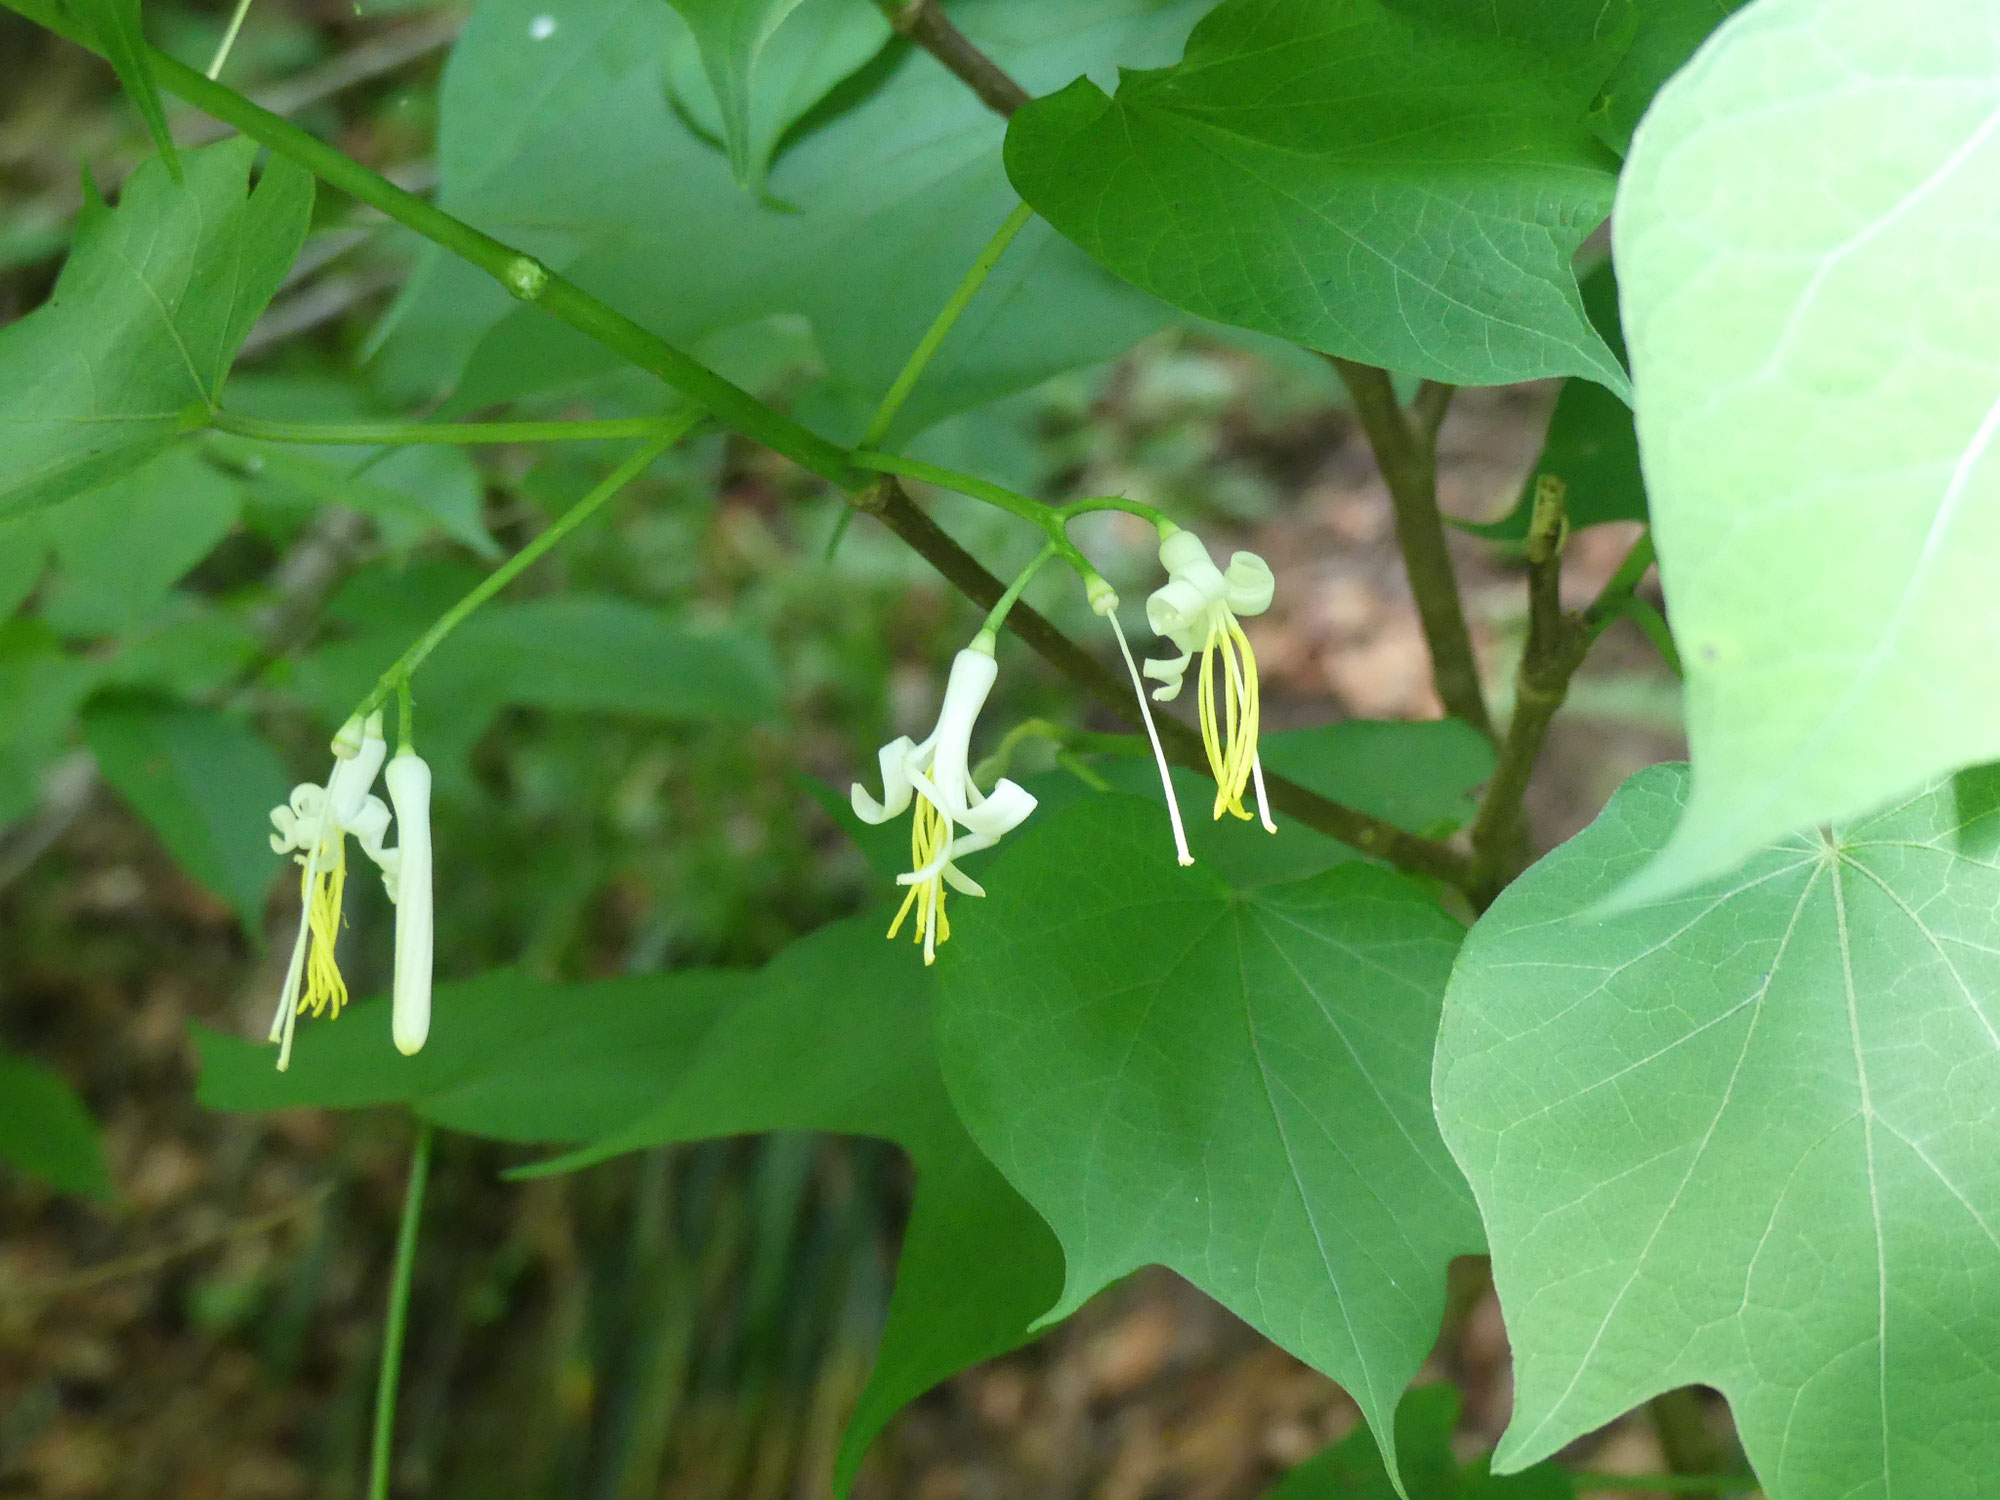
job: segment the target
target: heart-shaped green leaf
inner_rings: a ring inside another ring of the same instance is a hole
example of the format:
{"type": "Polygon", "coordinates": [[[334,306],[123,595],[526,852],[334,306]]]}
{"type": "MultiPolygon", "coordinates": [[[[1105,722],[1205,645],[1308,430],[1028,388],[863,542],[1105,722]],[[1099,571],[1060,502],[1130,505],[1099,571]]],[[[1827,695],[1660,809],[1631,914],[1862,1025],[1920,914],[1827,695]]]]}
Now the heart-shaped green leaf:
{"type": "Polygon", "coordinates": [[[1355,360],[1456,383],[1489,384],[1560,374],[1584,375],[1622,394],[1630,389],[1624,371],[1585,317],[1570,264],[1574,251],[1611,208],[1615,164],[1586,124],[1591,102],[1630,36],[1630,6],[1621,0],[1501,0],[1476,6],[1432,0],[1225,0],[1195,30],[1177,67],[1125,74],[1114,98],[1086,79],[1020,110],[1008,128],[1007,169],[1023,197],[1075,242],[1132,282],[1189,311],[1355,360]]]}
{"type": "Polygon", "coordinates": [[[1723,1390],[1771,1500],[1840,1496],[1972,1500],[1989,1495],[2000,1454],[2000,1369],[1989,1337],[2000,1311],[2000,1047],[2000,869],[1991,858],[2000,823],[1988,787],[1969,826],[1950,782],[1882,815],[1766,847],[1735,873],[1670,900],[1606,916],[1579,916],[1663,846],[1688,795],[1685,767],[1654,767],[1630,780],[1591,828],[1541,861],[1501,896],[1468,938],[1447,995],[1434,1089],[1443,1132],[1480,1199],[1515,1361],[1516,1408],[1497,1460],[1529,1464],[1661,1391],[1697,1382],[1723,1390]]]}
{"type": "Polygon", "coordinates": [[[1291,1351],[1346,1385],[1378,1432],[1391,1432],[1396,1403],[1436,1338],[1448,1259],[1481,1248],[1478,1221],[1432,1123],[1427,1080],[1438,1005],[1462,929],[1404,879],[1355,863],[1291,884],[1234,891],[1209,867],[1178,868],[1153,804],[1104,794],[1034,821],[981,873],[989,898],[955,905],[953,938],[940,952],[942,1049],[954,1099],[976,1139],[1061,1238],[1068,1269],[1058,1317],[1110,1282],[1150,1262],[1171,1266],[1291,1351]]]}

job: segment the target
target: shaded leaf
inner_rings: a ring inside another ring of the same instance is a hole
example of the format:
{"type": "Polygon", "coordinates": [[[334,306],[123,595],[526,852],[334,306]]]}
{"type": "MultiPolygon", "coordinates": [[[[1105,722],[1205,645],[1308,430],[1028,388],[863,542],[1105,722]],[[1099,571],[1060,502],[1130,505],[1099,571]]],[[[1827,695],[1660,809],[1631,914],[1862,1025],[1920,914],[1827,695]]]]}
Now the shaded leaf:
{"type": "Polygon", "coordinates": [[[71,636],[114,635],[129,631],[157,609],[179,579],[204,558],[235,527],[242,508],[241,483],[207,463],[186,445],[176,445],[136,470],[91,493],[75,496],[36,518],[58,565],[40,606],[40,614],[54,629],[71,636]]]}
{"type": "Polygon", "coordinates": [[[105,778],[155,831],[184,871],[235,909],[247,932],[258,932],[267,894],[277,870],[268,846],[269,812],[287,798],[291,784],[275,751],[245,722],[221,711],[123,696],[102,698],[89,704],[82,717],[84,736],[105,778]]]}
{"type": "Polygon", "coordinates": [[[0,623],[0,826],[34,808],[44,772],[69,744],[79,706],[103,676],[105,668],[100,662],[65,650],[41,622],[27,618],[0,623]]]}
{"type": "MultiPolygon", "coordinates": [[[[1449,1384],[1413,1388],[1402,1399],[1396,1414],[1396,1438],[1400,1470],[1408,1500],[1576,1500],[1576,1487],[1568,1474],[1554,1464],[1543,1464],[1517,1475],[1491,1477],[1484,1457],[1461,1469],[1451,1441],[1461,1413],[1459,1392],[1449,1384]]],[[[1268,1495],[1266,1500],[1399,1500],[1373,1437],[1363,1427],[1291,1471],[1268,1495]]]]}
{"type": "Polygon", "coordinates": [[[2000,946],[1993,941],[2000,868],[1959,848],[1992,832],[1961,827],[1949,781],[1882,815],[1766,847],[1736,872],[1673,899],[1604,917],[1578,916],[1658,853],[1689,795],[1686,768],[1665,765],[1634,776],[1588,830],[1541,861],[1498,899],[1468,938],[1447,996],[1435,1081],[1440,1123],[1481,1202],[1516,1368],[1515,1412],[1495,1462],[1530,1463],[1664,1389],[1707,1383],[1727,1395],[1745,1446],[1772,1500],[1909,1495],[1961,1500],[1987,1495],[2000,1449],[2000,1375],[1987,1334],[2000,1312],[2000,1116],[2000,946]]]}
{"type": "Polygon", "coordinates": [[[1612,204],[1614,165],[1585,125],[1588,107],[1629,36],[1631,5],[1594,0],[1505,0],[1475,7],[1422,0],[1225,0],[1197,26],[1177,67],[1125,74],[1114,98],[1086,79],[1021,109],[1008,127],[1007,168],[1020,193],[1070,238],[1119,274],[1185,310],[1351,359],[1458,384],[1491,384],[1559,374],[1582,375],[1625,393],[1626,375],[1584,316],[1569,261],[1612,204]]]}
{"type": "Polygon", "coordinates": [[[1599,137],[1622,155],[1628,151],[1633,131],[1661,85],[1692,56],[1698,45],[1746,0],[1645,0],[1637,9],[1637,27],[1631,46],[1605,84],[1592,120],[1599,137]]]}
{"type": "Polygon", "coordinates": [[[1048,1230],[979,1153],[955,1117],[938,1071],[931,1026],[932,978],[904,947],[882,941],[882,917],[872,915],[827,927],[788,950],[759,975],[690,973],[561,986],[505,974],[440,988],[431,1039],[414,1059],[389,1054],[387,1006],[376,1001],[302,1039],[289,1074],[274,1072],[271,1049],[201,1033],[203,1102],[229,1110],[405,1102],[441,1124],[507,1140],[596,1143],[552,1165],[564,1167],[659,1143],[768,1130],[826,1130],[895,1140],[914,1158],[919,1185],[877,1364],[847,1433],[839,1464],[843,1489],[872,1439],[895,1410],[949,1374],[1018,1345],[1060,1287],[1060,1255],[1048,1230]]]}
{"type": "Polygon", "coordinates": [[[140,0],[71,0],[74,10],[94,36],[157,147],[174,182],[184,180],[181,164],[165,115],[164,103],[153,72],[142,23],[140,0]]]}
{"type": "Polygon", "coordinates": [[[1140,800],[1106,794],[1028,824],[983,873],[988,899],[954,903],[952,940],[939,951],[941,1040],[952,1095],[974,1137],[1062,1239],[1068,1278],[1052,1318],[1065,1315],[1109,1282],[1152,1262],[1172,1267],[1291,1352],[1342,1382],[1378,1431],[1389,1431],[1398,1399],[1436,1339],[1448,1259],[1480,1248],[1478,1218],[1432,1124],[1428,1079],[1437,1008],[1462,929],[1404,879],[1355,863],[1288,885],[1236,891],[1205,866],[1182,870],[1162,843],[1159,812],[1140,800]]]}
{"type": "MultiPolygon", "coordinates": [[[[828,375],[800,399],[800,412],[829,432],[855,438],[918,340],[1017,201],[999,161],[1004,124],[930,57],[892,46],[852,102],[801,132],[772,168],[764,201],[742,191],[719,153],[676,116],[661,87],[658,60],[680,23],[654,0],[577,0],[541,35],[542,0],[495,0],[478,8],[458,42],[442,88],[440,172],[444,207],[532,252],[662,335],[689,345],[783,312],[808,320],[828,375]]],[[[1044,225],[1031,224],[1015,242],[927,370],[890,441],[1067,369],[1107,360],[1171,320],[1171,311],[1108,275],[1044,225]]],[[[385,377],[412,394],[455,388],[454,405],[468,409],[533,393],[579,389],[621,366],[614,355],[534,309],[524,309],[479,273],[434,256],[401,303],[382,355],[385,377]]],[[[1204,5],[1195,0],[960,0],[952,19],[1031,91],[1064,83],[1081,67],[1165,61],[1204,5]]],[[[725,357],[720,368],[746,379],[753,373],[725,357]]]]}
{"type": "Polygon", "coordinates": [[[669,75],[680,97],[707,126],[708,104],[714,113],[713,129],[726,143],[732,169],[742,185],[759,190],[779,138],[842,80],[879,52],[893,33],[876,5],[850,0],[668,0],[686,23],[705,88],[698,91],[676,66],[679,51],[669,52],[669,75]]]}
{"type": "Polygon", "coordinates": [[[186,412],[213,406],[238,347],[282,280],[303,239],[312,204],[312,179],[302,169],[276,158],[245,196],[256,143],[238,138],[183,155],[185,185],[174,185],[162,160],[148,160],[127,179],[115,210],[92,198],[81,211],[72,251],[47,304],[0,330],[0,517],[31,511],[91,489],[142,465],[171,442],[186,412]]]}
{"type": "MultiPolygon", "coordinates": [[[[1572,527],[1579,528],[1610,521],[1647,519],[1647,508],[1633,410],[1600,384],[1573,378],[1565,383],[1552,413],[1543,448],[1518,495],[1514,509],[1502,520],[1484,525],[1464,525],[1462,529],[1498,541],[1518,543],[1528,535],[1536,487],[1543,476],[1561,478],[1566,488],[1566,512],[1572,527]]],[[[1627,352],[1619,323],[1617,282],[1608,260],[1582,281],[1583,302],[1595,327],[1622,362],[1627,352]]]]}
{"type": "Polygon", "coordinates": [[[97,1125],[69,1085],[53,1071],[20,1056],[0,1051],[0,1160],[34,1174],[60,1190],[111,1201],[116,1195],[104,1158],[97,1125]]]}
{"type": "Polygon", "coordinates": [[[1784,832],[1865,812],[1945,771],[2000,756],[2000,599],[1993,587],[2000,551],[2000,284],[1976,270],[1993,255],[1991,206],[2000,192],[2000,71],[1994,65],[1991,7],[1976,0],[1928,0],[1891,10],[1865,0],[1766,0],[1735,15],[1664,89],[1637,135],[1620,191],[1614,243],[1638,395],[1638,424],[1663,584],[1687,675],[1687,721],[1695,780],[1686,823],[1633,900],[1719,874],[1784,832]]]}

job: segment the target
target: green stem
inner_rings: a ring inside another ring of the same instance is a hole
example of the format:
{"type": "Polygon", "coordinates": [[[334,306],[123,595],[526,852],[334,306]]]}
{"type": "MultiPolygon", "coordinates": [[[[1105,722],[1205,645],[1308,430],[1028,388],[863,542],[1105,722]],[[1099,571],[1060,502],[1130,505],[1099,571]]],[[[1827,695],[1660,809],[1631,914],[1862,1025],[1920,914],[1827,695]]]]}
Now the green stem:
{"type": "Polygon", "coordinates": [[[689,413],[656,431],[657,435],[533,540],[499,566],[451,608],[396,660],[383,674],[356,712],[364,717],[382,704],[461,622],[565,538],[679,440],[701,419],[701,413],[689,413]]]}
{"type": "Polygon", "coordinates": [[[1052,507],[994,483],[919,460],[891,454],[857,450],[849,456],[855,467],[929,483],[984,502],[1017,516],[1052,534],[1060,529],[1061,513],[1052,507]]]}
{"type": "Polygon", "coordinates": [[[377,1391],[367,1500],[386,1500],[389,1494],[395,1411],[418,1237],[432,1151],[433,1127],[428,1120],[420,1120],[412,1154],[398,1234],[383,1336],[382,1356],[377,1391]]]}
{"type": "Polygon", "coordinates": [[[1037,526],[1046,534],[1057,555],[1067,562],[1087,584],[1097,572],[1068,537],[1064,511],[985,480],[908,457],[874,452],[856,451],[849,456],[856,467],[904,478],[916,479],[990,504],[1037,526]]]}
{"type": "Polygon", "coordinates": [[[858,446],[872,450],[879,445],[929,362],[1014,238],[1033,216],[1033,209],[1025,202],[1017,205],[974,262],[895,379],[858,446]]]}
{"type": "MultiPolygon", "coordinates": [[[[847,492],[867,484],[837,445],[793,421],[647,329],[582,290],[529,255],[475,229],[422,198],[399,187],[290,122],[154,48],[147,51],[160,85],[226,124],[310,170],[321,179],[486,272],[518,299],[533,303],[684,393],[722,424],[760,442],[847,492]]],[[[67,17],[51,16],[54,7],[8,0],[8,4],[87,47],[91,43],[67,17]]]]}
{"type": "Polygon", "coordinates": [[[1070,502],[1060,508],[1059,515],[1066,521],[1087,513],[1110,511],[1117,511],[1140,517],[1156,527],[1172,520],[1163,511],[1145,503],[1121,497],[1091,497],[1070,502]]]}
{"type": "Polygon", "coordinates": [[[588,421],[524,421],[481,423],[417,423],[389,422],[324,424],[269,421],[217,410],[207,414],[208,427],[247,438],[286,443],[354,446],[397,445],[462,445],[606,440],[650,437],[661,429],[661,417],[588,421]]]}
{"type": "Polygon", "coordinates": [[[996,633],[1002,628],[1007,616],[1029,583],[1040,569],[1057,554],[1058,544],[1051,540],[1010,584],[988,614],[983,627],[985,631],[996,633]]]}

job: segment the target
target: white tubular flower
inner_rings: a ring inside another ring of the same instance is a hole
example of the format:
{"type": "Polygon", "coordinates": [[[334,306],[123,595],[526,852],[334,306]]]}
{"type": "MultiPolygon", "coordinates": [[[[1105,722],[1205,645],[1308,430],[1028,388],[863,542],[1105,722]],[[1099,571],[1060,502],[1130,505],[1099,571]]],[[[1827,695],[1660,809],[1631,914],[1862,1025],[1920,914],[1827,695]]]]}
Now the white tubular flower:
{"type": "Polygon", "coordinates": [[[1001,779],[990,795],[981,795],[969,774],[969,741],[976,718],[997,676],[993,635],[984,629],[954,659],[937,727],[921,745],[901,736],[879,751],[884,796],[879,802],[858,782],[850,790],[854,813],[870,825],[887,822],[916,802],[912,828],[912,870],[897,879],[910,889],[889,930],[892,940],[914,907],[916,914],[915,940],[923,945],[926,965],[934,962],[936,946],[950,938],[950,926],[944,912],[944,883],[969,896],[984,896],[984,890],[955,866],[958,857],[990,846],[1030,815],[1037,800],[1011,780],[1001,779]]]}
{"type": "Polygon", "coordinates": [[[391,1032],[397,1049],[405,1055],[414,1055],[425,1044],[430,1022],[433,961],[432,852],[429,820],[431,776],[427,763],[412,750],[404,748],[389,763],[383,777],[395,812],[399,844],[383,874],[397,908],[391,1032]]]}
{"type": "Polygon", "coordinates": [[[302,868],[300,923],[269,1037],[280,1044],[279,1070],[288,1068],[297,1014],[309,1009],[317,1016],[330,1009],[336,1016],[349,997],[335,957],[346,879],[345,839],[351,832],[366,854],[380,865],[395,858],[381,846],[390,821],[389,808],[369,792],[381,763],[381,722],[379,713],[365,723],[350,719],[333,741],[335,761],[326,787],[307,782],[294,787],[286,803],[272,810],[271,848],[278,854],[291,854],[302,868]]]}
{"type": "Polygon", "coordinates": [[[1199,716],[1206,753],[1218,787],[1213,816],[1219,819],[1225,811],[1245,820],[1251,815],[1242,807],[1242,792],[1254,782],[1262,825],[1274,833],[1257,753],[1261,697],[1254,653],[1238,618],[1264,612],[1273,600],[1274,582],[1270,567],[1256,554],[1238,550],[1225,570],[1216,568],[1204,544],[1193,534],[1163,522],[1159,555],[1169,580],[1148,599],[1147,618],[1155,632],[1170,639],[1181,653],[1176,659],[1146,661],[1143,672],[1161,683],[1152,696],[1165,702],[1179,695],[1187,668],[1197,651],[1200,655],[1199,716]],[[1222,704],[1218,713],[1214,663],[1218,655],[1222,662],[1222,704]]]}

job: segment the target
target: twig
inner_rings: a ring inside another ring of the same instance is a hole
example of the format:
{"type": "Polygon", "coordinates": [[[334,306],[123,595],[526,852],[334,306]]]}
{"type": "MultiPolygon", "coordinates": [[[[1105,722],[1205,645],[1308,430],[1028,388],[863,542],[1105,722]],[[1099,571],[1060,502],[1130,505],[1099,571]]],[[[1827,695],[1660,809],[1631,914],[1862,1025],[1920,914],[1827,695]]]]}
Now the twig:
{"type": "Polygon", "coordinates": [[[1003,117],[1009,117],[1032,97],[955,27],[935,0],[875,0],[895,31],[928,53],[968,85],[987,107],[1003,117]]]}
{"type": "Polygon", "coordinates": [[[1450,386],[1427,381],[1412,413],[1406,414],[1396,401],[1389,375],[1379,368],[1329,356],[1350,394],[1392,499],[1398,541],[1432,661],[1433,680],[1446,712],[1472,725],[1490,739],[1494,736],[1436,495],[1435,433],[1453,392],[1450,386]]]}
{"type": "Polygon", "coordinates": [[[1473,828],[1472,899],[1482,910],[1525,863],[1529,845],[1523,807],[1526,789],[1552,719],[1565,701],[1571,680],[1595,639],[1621,612],[1652,561],[1651,539],[1643,534],[1592,604],[1581,612],[1566,612],[1560,602],[1561,555],[1568,530],[1565,486],[1556,476],[1544,476],[1538,483],[1523,552],[1529,571],[1528,635],[1518,669],[1515,709],[1473,828]]]}
{"type": "Polygon", "coordinates": [[[23,1302],[49,1300],[92,1289],[108,1282],[152,1271],[171,1263],[236,1240],[262,1235],[321,1205],[333,1189],[331,1183],[314,1189],[287,1204],[257,1216],[227,1224],[169,1246],[121,1257],[74,1273],[30,1283],[13,1291],[9,1299],[23,1302]]]}

